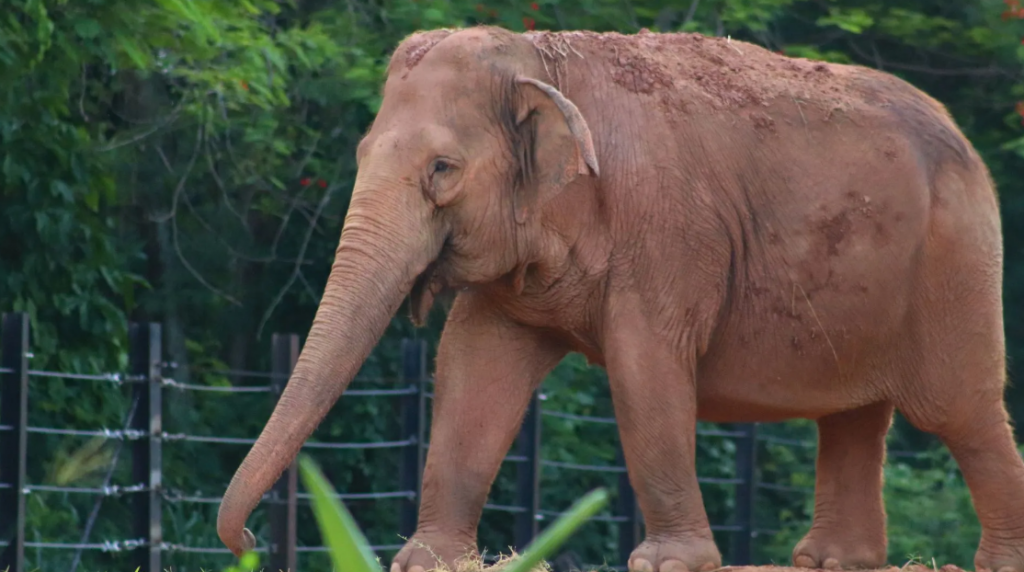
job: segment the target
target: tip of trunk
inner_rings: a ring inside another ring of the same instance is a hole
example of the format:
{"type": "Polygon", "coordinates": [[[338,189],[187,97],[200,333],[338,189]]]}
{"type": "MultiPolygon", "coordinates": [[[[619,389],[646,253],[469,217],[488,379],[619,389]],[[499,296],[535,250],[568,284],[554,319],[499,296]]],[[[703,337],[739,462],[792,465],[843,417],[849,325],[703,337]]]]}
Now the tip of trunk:
{"type": "Polygon", "coordinates": [[[242,527],[239,533],[239,526],[234,525],[222,516],[218,517],[218,534],[225,546],[229,548],[236,557],[240,557],[243,553],[254,549],[256,545],[255,537],[251,531],[247,528],[242,527]]]}

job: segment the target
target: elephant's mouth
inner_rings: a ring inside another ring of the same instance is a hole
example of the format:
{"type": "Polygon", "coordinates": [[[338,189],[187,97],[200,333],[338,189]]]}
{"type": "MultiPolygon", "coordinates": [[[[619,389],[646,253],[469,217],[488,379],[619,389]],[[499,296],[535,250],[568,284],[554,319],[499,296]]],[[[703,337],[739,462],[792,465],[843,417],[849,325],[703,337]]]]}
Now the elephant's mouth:
{"type": "Polygon", "coordinates": [[[436,261],[429,265],[425,271],[417,277],[410,294],[410,316],[414,325],[420,326],[424,324],[436,298],[450,289],[438,270],[439,265],[436,261]]]}

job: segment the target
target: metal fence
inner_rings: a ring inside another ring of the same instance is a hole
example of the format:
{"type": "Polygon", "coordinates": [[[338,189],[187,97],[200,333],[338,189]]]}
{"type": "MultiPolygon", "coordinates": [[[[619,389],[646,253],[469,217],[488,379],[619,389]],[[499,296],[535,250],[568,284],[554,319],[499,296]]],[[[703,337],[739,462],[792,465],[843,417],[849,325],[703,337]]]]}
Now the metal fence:
{"type": "MultiPolygon", "coordinates": [[[[275,334],[272,339],[272,372],[231,372],[266,378],[266,384],[257,386],[214,386],[182,383],[162,374],[169,366],[163,361],[161,327],[158,323],[131,323],[129,329],[129,371],[88,375],[31,370],[28,315],[14,312],[3,316],[0,370],[0,548],[0,570],[25,571],[25,549],[75,550],[75,564],[83,550],[130,551],[142,571],[162,571],[165,552],[228,553],[223,546],[189,546],[164,536],[161,513],[166,502],[219,503],[219,497],[192,496],[165,488],[162,482],[162,447],[181,441],[242,445],[254,444],[255,439],[164,432],[162,422],[162,398],[169,391],[247,393],[260,392],[277,401],[299,354],[299,337],[294,334],[275,334]],[[115,458],[126,444],[132,460],[132,481],[127,484],[111,484],[112,468],[100,488],[64,487],[27,482],[27,436],[34,433],[99,438],[118,441],[115,458]],[[31,381],[47,378],[132,386],[132,402],[123,429],[74,429],[32,426],[27,423],[31,381]],[[78,543],[32,542],[25,538],[26,496],[41,491],[89,495],[98,498],[78,543]],[[109,497],[122,497],[131,501],[134,523],[125,523],[125,538],[89,541],[100,502],[109,497]]],[[[515,520],[513,548],[520,549],[535,537],[542,522],[561,513],[540,505],[540,468],[618,474],[617,505],[611,515],[598,515],[594,520],[610,522],[618,528],[619,562],[624,562],[641,538],[642,521],[619,452],[616,466],[583,465],[544,459],[541,455],[541,420],[547,417],[614,426],[614,418],[583,416],[544,408],[545,394],[537,392],[527,412],[514,450],[504,461],[516,465],[516,503],[512,505],[487,504],[485,510],[509,513],[515,520]]],[[[381,389],[348,389],[343,398],[365,396],[388,397],[401,400],[400,440],[363,443],[306,442],[306,449],[394,449],[401,457],[399,490],[374,493],[340,493],[341,500],[398,499],[400,503],[399,534],[408,538],[415,529],[419,486],[428,440],[427,416],[433,381],[428,373],[427,346],[421,339],[402,341],[402,377],[396,387],[381,389]]],[[[700,478],[701,482],[735,487],[734,515],[726,522],[713,523],[712,529],[732,536],[729,559],[733,565],[751,563],[752,540],[760,530],[755,526],[753,509],[756,490],[780,486],[756,482],[756,444],[760,439],[753,424],[739,424],[727,429],[699,429],[699,436],[727,437],[735,441],[735,478],[700,478]]],[[[270,570],[295,570],[297,553],[327,550],[321,546],[297,547],[296,504],[310,495],[298,492],[296,469],[294,464],[263,499],[270,511],[270,540],[257,550],[268,553],[270,570]]],[[[399,545],[374,546],[377,553],[397,549],[399,545]]],[[[804,447],[814,443],[793,442],[804,447]]]]}

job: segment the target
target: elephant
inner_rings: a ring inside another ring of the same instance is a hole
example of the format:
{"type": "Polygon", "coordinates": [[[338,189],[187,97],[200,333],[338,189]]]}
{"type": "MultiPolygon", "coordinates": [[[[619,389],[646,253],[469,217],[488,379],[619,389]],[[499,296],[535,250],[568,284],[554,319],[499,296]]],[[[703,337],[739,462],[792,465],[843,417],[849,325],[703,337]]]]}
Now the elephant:
{"type": "Polygon", "coordinates": [[[537,386],[567,354],[575,352],[606,371],[629,477],[645,522],[645,535],[626,563],[633,572],[704,572],[723,566],[704,508],[695,466],[695,423],[813,420],[819,432],[813,522],[791,553],[797,567],[836,569],[881,568],[887,561],[886,517],[882,494],[886,439],[895,411],[948,447],[965,477],[982,530],[974,566],[988,572],[1024,572],[1024,471],[1005,404],[1006,354],[1002,312],[1003,242],[996,188],[986,165],[942,104],[898,77],[865,67],[792,58],[744,41],[686,33],[519,32],[484,25],[420,31],[403,39],[389,58],[379,111],[355,151],[357,174],[324,294],[287,388],[226,490],[218,515],[218,535],[236,555],[255,546],[245,521],[348,385],[406,300],[414,323],[420,326],[437,299],[451,300],[437,352],[431,443],[423,472],[416,533],[391,561],[391,572],[422,572],[478,554],[477,529],[485,499],[537,386]]]}

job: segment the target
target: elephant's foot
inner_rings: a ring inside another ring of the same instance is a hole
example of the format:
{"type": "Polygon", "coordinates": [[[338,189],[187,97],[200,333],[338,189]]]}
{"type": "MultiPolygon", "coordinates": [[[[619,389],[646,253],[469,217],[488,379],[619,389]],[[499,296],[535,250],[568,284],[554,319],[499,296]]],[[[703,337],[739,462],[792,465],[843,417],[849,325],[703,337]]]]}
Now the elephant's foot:
{"type": "Polygon", "coordinates": [[[975,572],[1024,572],[1024,537],[1013,542],[992,542],[985,538],[983,533],[983,537],[975,557],[975,572]]]}
{"type": "Polygon", "coordinates": [[[455,540],[449,535],[445,535],[419,532],[413,535],[392,561],[390,572],[430,572],[436,570],[457,570],[460,561],[478,558],[478,552],[475,540],[455,540]]]}
{"type": "Polygon", "coordinates": [[[629,572],[709,572],[721,567],[721,555],[713,539],[697,537],[679,537],[677,538],[668,538],[648,539],[643,542],[632,552],[628,564],[629,572]]]}
{"type": "Polygon", "coordinates": [[[792,558],[794,566],[802,568],[836,570],[877,569],[886,566],[887,552],[884,534],[869,534],[847,525],[836,529],[814,528],[795,546],[792,558]]]}

